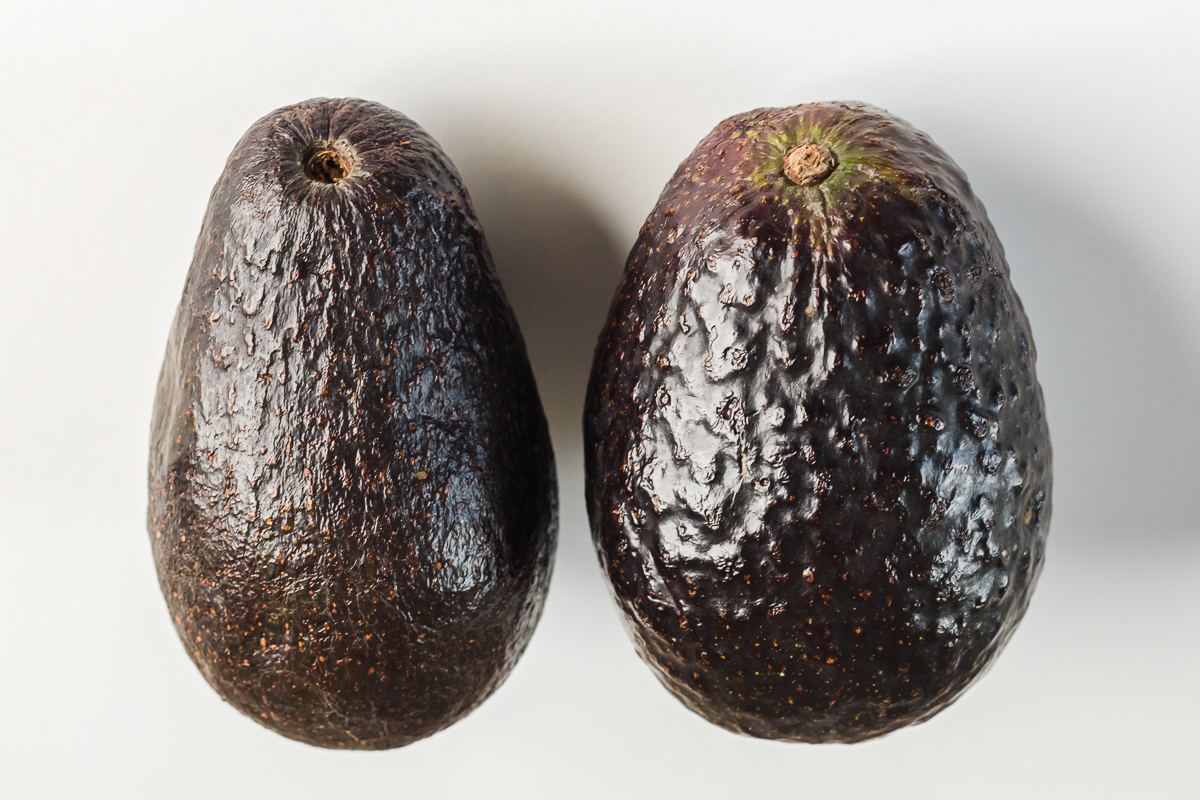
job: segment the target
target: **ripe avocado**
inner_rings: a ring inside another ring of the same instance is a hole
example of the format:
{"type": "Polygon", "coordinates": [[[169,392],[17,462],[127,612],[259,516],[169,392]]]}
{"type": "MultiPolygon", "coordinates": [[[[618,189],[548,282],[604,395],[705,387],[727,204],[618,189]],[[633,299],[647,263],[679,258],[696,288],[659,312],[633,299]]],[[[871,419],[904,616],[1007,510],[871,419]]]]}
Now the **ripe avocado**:
{"type": "Polygon", "coordinates": [[[178,633],[202,674],[223,698],[257,721],[288,737],[329,748],[382,749],[402,746],[447,727],[476,707],[502,683],[529,641],[547,591],[557,526],[557,488],[548,429],[520,332],[498,282],[481,229],[457,172],[435,141],[409,118],[377,104],[351,99],[317,99],[277,110],[254,124],[238,144],[213,192],[170,336],[157,390],[150,447],[148,524],[159,579],[178,633]]]}
{"type": "Polygon", "coordinates": [[[927,136],[880,109],[857,103],[822,103],[749,112],[727,119],[703,140],[670,180],[635,244],[596,351],[584,418],[588,509],[598,553],[639,653],[683,704],[718,725],[748,735],[804,742],[858,742],[928,718],[951,703],[985,670],[1019,624],[1041,569],[1050,513],[1051,453],[1029,324],[1010,282],[1001,244],[962,172],[927,136]]]}

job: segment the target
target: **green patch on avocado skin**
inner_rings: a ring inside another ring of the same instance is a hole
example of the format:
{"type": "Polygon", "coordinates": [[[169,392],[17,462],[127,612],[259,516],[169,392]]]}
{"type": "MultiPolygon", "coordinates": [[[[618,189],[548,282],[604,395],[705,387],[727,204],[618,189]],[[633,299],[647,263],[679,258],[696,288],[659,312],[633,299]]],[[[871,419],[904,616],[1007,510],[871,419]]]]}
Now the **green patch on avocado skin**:
{"type": "Polygon", "coordinates": [[[846,137],[828,129],[802,120],[790,128],[760,137],[761,147],[750,150],[747,157],[759,161],[749,176],[756,186],[773,189],[784,203],[800,209],[808,209],[816,213],[842,202],[847,191],[868,182],[883,181],[900,186],[900,177],[884,154],[869,152],[866,148],[854,146],[846,137]],[[810,186],[799,186],[785,176],[784,168],[787,155],[793,148],[810,143],[829,148],[836,158],[836,165],[832,172],[818,184],[810,186]]]}

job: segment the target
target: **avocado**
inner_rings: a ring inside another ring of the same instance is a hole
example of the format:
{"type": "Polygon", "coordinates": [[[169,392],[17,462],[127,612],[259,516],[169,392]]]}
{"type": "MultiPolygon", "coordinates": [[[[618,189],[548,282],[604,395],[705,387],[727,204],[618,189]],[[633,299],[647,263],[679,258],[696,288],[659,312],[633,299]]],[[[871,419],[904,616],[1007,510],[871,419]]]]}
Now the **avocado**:
{"type": "Polygon", "coordinates": [[[276,110],[253,125],[235,148],[211,197],[167,346],[156,395],[150,447],[148,527],[159,578],[174,624],[193,661],[220,696],[256,721],[287,737],[330,748],[385,749],[412,743],[461,719],[497,688],[525,649],[543,608],[555,545],[558,491],[548,430],[521,334],[498,282],[485,240],[457,171],[435,141],[410,119],[383,106],[354,99],[316,99],[276,110]]]}
{"type": "Polygon", "coordinates": [[[588,510],[599,557],[637,649],[666,687],[686,706],[721,727],[752,736],[804,742],[857,742],[927,719],[955,700],[994,661],[1026,610],[1042,564],[1050,514],[1051,450],[1029,324],[1011,284],[1001,244],[961,170],[927,136],[885,111],[859,103],[820,103],[742,113],[719,124],[676,171],[638,235],[597,347],[584,418],[588,510]]]}

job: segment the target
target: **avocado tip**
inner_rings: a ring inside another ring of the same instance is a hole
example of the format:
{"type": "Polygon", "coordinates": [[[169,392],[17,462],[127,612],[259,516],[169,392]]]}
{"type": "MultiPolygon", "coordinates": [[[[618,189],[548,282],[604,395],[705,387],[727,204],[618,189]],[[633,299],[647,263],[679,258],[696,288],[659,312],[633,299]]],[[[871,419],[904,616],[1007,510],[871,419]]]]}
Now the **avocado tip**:
{"type": "Polygon", "coordinates": [[[355,161],[352,149],[345,141],[318,141],[310,145],[303,159],[305,174],[309,179],[326,184],[336,184],[352,174],[355,161]]]}
{"type": "Polygon", "coordinates": [[[798,186],[813,186],[820,183],[831,174],[837,166],[836,155],[827,147],[811,141],[791,148],[785,156],[783,171],[786,178],[798,186]]]}

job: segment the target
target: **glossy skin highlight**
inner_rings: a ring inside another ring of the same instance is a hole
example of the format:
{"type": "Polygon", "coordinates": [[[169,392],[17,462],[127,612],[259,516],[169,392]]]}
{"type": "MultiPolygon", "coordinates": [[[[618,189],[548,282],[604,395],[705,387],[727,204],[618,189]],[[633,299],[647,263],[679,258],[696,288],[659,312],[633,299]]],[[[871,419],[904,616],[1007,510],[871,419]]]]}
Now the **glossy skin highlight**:
{"type": "Polygon", "coordinates": [[[720,726],[752,736],[807,742],[856,742],[927,719],[951,703],[988,667],[1020,622],[1041,569],[1050,513],[1051,451],[1028,322],[1010,283],[1002,246],[961,171],[928,137],[882,110],[853,102],[757,110],[725,121],[703,140],[670,180],[635,244],[596,352],[584,417],[588,508],[598,554],[639,653],[683,704],[720,726]],[[785,175],[788,154],[809,144],[833,152],[835,168],[813,185],[797,185],[785,175]]]}
{"type": "Polygon", "coordinates": [[[288,737],[328,748],[381,749],[406,745],[458,721],[498,687],[523,652],[543,608],[555,542],[557,495],[548,430],[522,340],[460,177],[434,140],[405,116],[371,102],[320,99],[277,110],[254,125],[236,147],[211,198],[167,348],[156,398],[150,450],[148,526],[161,585],[177,630],[193,661],[222,697],[256,721],[288,737]]]}

